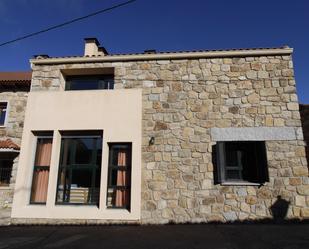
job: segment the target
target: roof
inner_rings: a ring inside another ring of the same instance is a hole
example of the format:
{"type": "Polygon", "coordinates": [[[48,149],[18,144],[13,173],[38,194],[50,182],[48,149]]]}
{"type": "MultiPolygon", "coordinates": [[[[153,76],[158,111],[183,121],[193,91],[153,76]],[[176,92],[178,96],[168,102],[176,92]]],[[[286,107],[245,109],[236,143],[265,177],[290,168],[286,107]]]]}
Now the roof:
{"type": "Polygon", "coordinates": [[[10,139],[5,139],[7,140],[0,140],[0,149],[7,149],[20,150],[20,146],[15,143],[10,139]]]}
{"type": "Polygon", "coordinates": [[[25,72],[0,72],[0,81],[12,81],[16,82],[25,81],[31,81],[31,76],[32,72],[27,71],[25,72]]]}
{"type": "Polygon", "coordinates": [[[5,88],[10,87],[20,88],[23,87],[30,88],[32,72],[26,71],[28,72],[0,72],[0,86],[5,88]]]}
{"type": "Polygon", "coordinates": [[[125,61],[148,60],[189,59],[196,58],[210,58],[235,57],[256,56],[279,55],[289,55],[293,53],[293,49],[287,46],[281,46],[283,47],[265,48],[251,48],[229,49],[205,50],[182,51],[170,52],[163,52],[149,53],[146,51],[142,53],[116,54],[101,55],[89,56],[75,56],[53,57],[42,57],[42,56],[31,59],[31,63],[38,64],[51,64],[74,63],[83,62],[116,61],[125,61]]]}

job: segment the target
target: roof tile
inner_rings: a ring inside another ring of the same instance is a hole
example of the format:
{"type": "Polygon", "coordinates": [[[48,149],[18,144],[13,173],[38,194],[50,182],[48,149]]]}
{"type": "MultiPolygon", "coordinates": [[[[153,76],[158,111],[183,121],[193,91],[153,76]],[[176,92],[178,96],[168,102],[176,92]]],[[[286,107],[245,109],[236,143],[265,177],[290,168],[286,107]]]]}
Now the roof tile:
{"type": "Polygon", "coordinates": [[[5,139],[7,140],[0,140],[0,149],[11,149],[20,150],[20,146],[15,143],[10,139],[5,139]]]}

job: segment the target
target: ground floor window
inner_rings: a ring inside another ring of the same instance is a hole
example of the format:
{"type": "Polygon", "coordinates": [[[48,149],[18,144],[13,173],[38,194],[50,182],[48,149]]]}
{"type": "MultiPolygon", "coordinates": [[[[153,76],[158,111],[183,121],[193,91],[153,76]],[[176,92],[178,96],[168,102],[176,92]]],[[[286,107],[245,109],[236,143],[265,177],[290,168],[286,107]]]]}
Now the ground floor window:
{"type": "Polygon", "coordinates": [[[45,204],[47,199],[47,195],[49,176],[50,164],[52,148],[52,141],[53,139],[52,134],[48,133],[49,134],[39,135],[37,136],[37,140],[36,151],[35,155],[34,168],[32,182],[30,202],[32,204],[45,204]]]}
{"type": "Polygon", "coordinates": [[[267,163],[266,154],[265,142],[261,141],[234,141],[232,142],[217,142],[217,162],[219,181],[222,182],[239,182],[260,183],[265,183],[268,179],[267,163]]]}
{"type": "Polygon", "coordinates": [[[78,204],[99,205],[100,184],[102,149],[102,132],[92,131],[76,131],[72,132],[62,132],[61,147],[57,191],[56,204],[78,204]]]}
{"type": "Polygon", "coordinates": [[[13,162],[15,157],[6,155],[1,155],[5,153],[0,153],[0,182],[0,186],[9,186],[12,173],[13,162]]]}
{"type": "Polygon", "coordinates": [[[107,207],[112,208],[122,208],[130,210],[131,173],[131,163],[132,143],[109,143],[109,154],[108,177],[107,200],[107,207]]]}

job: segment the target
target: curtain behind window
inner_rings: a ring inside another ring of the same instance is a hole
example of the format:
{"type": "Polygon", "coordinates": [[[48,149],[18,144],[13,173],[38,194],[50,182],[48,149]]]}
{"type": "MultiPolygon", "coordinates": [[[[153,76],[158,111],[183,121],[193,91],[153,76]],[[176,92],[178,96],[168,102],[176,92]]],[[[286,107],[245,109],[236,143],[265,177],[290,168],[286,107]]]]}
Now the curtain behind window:
{"type": "Polygon", "coordinates": [[[50,162],[51,158],[52,140],[51,138],[46,139],[46,138],[38,140],[37,149],[35,163],[35,167],[33,177],[32,189],[31,202],[38,203],[46,203],[49,173],[50,162]]]}
{"type": "MultiPolygon", "coordinates": [[[[120,207],[127,206],[129,203],[129,194],[127,189],[117,189],[116,192],[115,205],[116,207],[120,207]]],[[[127,179],[127,172],[120,169],[117,173],[117,186],[125,186],[128,184],[127,179]]],[[[126,157],[127,157],[126,152],[119,151],[118,154],[118,165],[119,167],[123,167],[127,166],[126,157]]]]}

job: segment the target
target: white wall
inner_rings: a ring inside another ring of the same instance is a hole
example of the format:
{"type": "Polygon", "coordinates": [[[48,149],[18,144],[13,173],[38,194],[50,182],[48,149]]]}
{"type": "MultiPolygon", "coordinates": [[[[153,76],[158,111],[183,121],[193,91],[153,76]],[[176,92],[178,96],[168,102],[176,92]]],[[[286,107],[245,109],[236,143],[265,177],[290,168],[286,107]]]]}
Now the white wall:
{"type": "Polygon", "coordinates": [[[12,213],[12,218],[35,218],[104,219],[127,220],[136,220],[140,219],[141,187],[141,150],[142,116],[142,93],[140,89],[102,90],[55,92],[30,92],[28,100],[21,147],[20,158],[15,189],[12,213]],[[64,130],[96,130],[103,130],[103,151],[101,177],[100,200],[99,207],[93,206],[55,205],[57,179],[59,162],[61,136],[59,131],[64,130]],[[106,208],[107,173],[108,167],[108,142],[132,142],[132,156],[131,211],[123,210],[114,210],[106,208]],[[42,130],[54,131],[52,153],[50,169],[47,201],[46,205],[29,205],[33,170],[34,156],[36,143],[36,139],[32,132],[42,130]]]}

